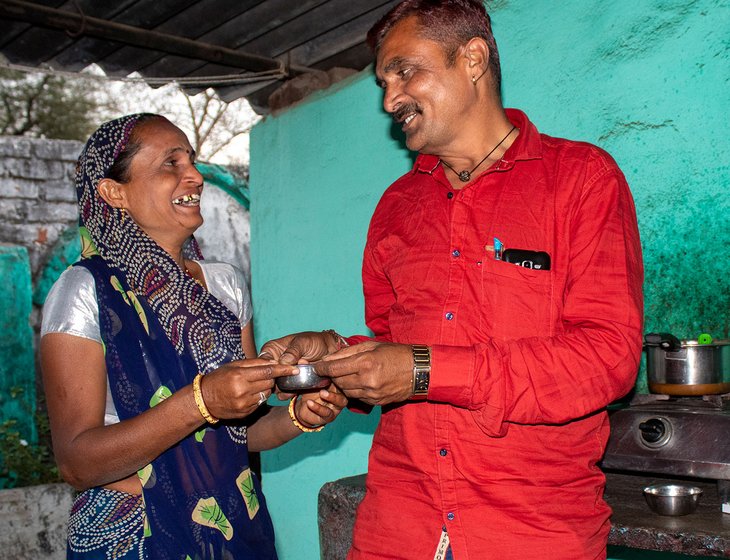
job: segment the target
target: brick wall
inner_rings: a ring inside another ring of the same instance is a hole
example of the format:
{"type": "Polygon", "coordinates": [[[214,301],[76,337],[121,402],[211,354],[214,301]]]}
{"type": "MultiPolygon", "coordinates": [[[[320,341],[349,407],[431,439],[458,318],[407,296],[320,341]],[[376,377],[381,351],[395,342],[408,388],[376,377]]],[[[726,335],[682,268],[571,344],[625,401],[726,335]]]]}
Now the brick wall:
{"type": "Polygon", "coordinates": [[[80,142],[72,141],[35,139],[20,137],[0,137],[0,241],[25,247],[28,251],[32,278],[34,284],[46,261],[49,253],[63,231],[77,222],[77,207],[73,181],[76,160],[83,146],[80,142]]]}

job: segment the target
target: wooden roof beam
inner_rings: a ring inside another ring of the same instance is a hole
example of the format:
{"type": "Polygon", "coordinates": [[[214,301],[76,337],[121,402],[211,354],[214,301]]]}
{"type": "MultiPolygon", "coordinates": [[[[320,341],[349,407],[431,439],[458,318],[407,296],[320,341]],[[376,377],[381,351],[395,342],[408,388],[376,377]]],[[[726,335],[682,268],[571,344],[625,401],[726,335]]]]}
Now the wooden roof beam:
{"type": "Polygon", "coordinates": [[[1,0],[0,5],[0,17],[12,19],[66,32],[72,36],[86,35],[188,58],[192,58],[254,72],[262,72],[280,70],[286,75],[291,76],[311,72],[310,68],[297,65],[287,66],[280,60],[226,48],[177,36],[127,25],[47,7],[22,0],[1,0]]]}

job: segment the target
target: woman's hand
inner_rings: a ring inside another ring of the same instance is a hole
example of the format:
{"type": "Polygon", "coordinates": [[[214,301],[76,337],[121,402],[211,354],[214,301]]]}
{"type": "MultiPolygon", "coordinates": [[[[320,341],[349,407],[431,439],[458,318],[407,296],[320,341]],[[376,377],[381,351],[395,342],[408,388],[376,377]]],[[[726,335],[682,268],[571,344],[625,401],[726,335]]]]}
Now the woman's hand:
{"type": "Polygon", "coordinates": [[[295,413],[298,420],[307,427],[316,427],[327,424],[333,421],[347,404],[347,399],[343,393],[332,383],[328,388],[315,392],[300,394],[295,407],[295,413]]]}
{"type": "Polygon", "coordinates": [[[201,390],[204,402],[210,413],[216,418],[225,419],[244,418],[252,413],[270,396],[274,386],[274,380],[278,377],[297,373],[296,367],[288,365],[282,365],[272,360],[256,358],[229,362],[203,377],[201,381],[201,390]]]}
{"type": "MultiPolygon", "coordinates": [[[[292,422],[287,406],[272,406],[264,416],[259,418],[249,427],[248,434],[249,451],[261,451],[275,448],[292,439],[302,434],[302,430],[292,422]]],[[[332,422],[346,405],[347,400],[344,394],[333,385],[326,389],[300,394],[294,403],[294,414],[301,425],[312,428],[332,422]]]]}

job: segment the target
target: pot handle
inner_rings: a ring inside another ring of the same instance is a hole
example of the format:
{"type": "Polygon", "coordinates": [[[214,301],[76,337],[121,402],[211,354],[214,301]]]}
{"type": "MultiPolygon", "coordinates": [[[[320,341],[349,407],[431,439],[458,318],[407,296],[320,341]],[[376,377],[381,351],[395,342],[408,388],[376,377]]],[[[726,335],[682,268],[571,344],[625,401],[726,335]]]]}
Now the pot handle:
{"type": "Polygon", "coordinates": [[[667,351],[676,351],[681,348],[681,344],[680,340],[670,333],[649,333],[645,335],[645,344],[652,346],[658,346],[667,351]]]}

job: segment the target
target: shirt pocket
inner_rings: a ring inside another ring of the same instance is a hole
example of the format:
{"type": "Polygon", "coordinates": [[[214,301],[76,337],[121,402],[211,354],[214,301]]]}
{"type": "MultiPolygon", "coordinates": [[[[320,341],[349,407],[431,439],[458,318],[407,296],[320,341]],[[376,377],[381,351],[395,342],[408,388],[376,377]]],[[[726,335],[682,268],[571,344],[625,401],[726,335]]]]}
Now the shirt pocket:
{"type": "Polygon", "coordinates": [[[553,284],[553,273],[549,270],[534,270],[500,260],[486,258],[482,263],[481,285],[485,316],[483,323],[486,327],[489,336],[502,339],[513,339],[537,336],[548,336],[551,331],[551,322],[550,315],[553,284]]]}

